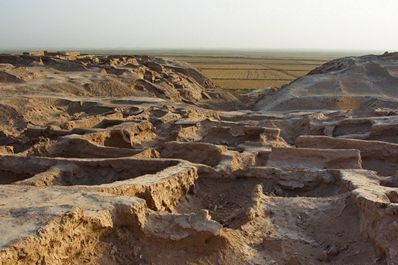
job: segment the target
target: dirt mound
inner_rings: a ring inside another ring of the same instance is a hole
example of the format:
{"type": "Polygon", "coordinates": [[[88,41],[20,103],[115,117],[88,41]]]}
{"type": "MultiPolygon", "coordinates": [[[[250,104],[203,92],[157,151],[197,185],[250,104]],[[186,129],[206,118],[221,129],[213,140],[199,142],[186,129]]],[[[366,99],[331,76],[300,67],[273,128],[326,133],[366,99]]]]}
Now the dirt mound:
{"type": "Polygon", "coordinates": [[[386,94],[396,82],[396,54],[341,59],[328,63],[279,91],[270,91],[261,96],[258,91],[249,97],[261,99],[254,110],[229,110],[237,101],[228,93],[220,91],[196,69],[184,64],[146,56],[95,56],[72,53],[35,53],[18,56],[0,56],[0,60],[9,63],[0,69],[23,81],[2,81],[0,105],[0,263],[5,265],[26,264],[107,264],[158,264],[166,265],[189,264],[290,264],[333,264],[394,265],[398,259],[398,162],[398,104],[386,94]],[[349,87],[347,82],[363,82],[372,87],[349,87]],[[30,79],[22,76],[29,72],[40,73],[40,77],[30,79]]]}
{"type": "Polygon", "coordinates": [[[9,64],[0,64],[0,82],[7,83],[7,82],[16,83],[22,83],[24,82],[33,80],[38,79],[42,76],[39,71],[28,69],[30,68],[22,67],[14,67],[13,65],[9,64]]]}
{"type": "Polygon", "coordinates": [[[308,75],[298,79],[290,84],[275,92],[266,96],[256,104],[255,108],[259,110],[270,111],[290,112],[297,110],[307,111],[324,110],[349,110],[355,113],[369,115],[371,111],[377,108],[394,106],[398,99],[398,93],[396,89],[398,85],[397,56],[396,54],[378,56],[374,55],[358,57],[351,57],[333,60],[311,71],[308,75]]]}
{"type": "Polygon", "coordinates": [[[35,95],[39,92],[43,94],[55,93],[63,94],[62,88],[66,88],[66,93],[80,96],[84,95],[106,97],[122,97],[138,95],[143,96],[150,96],[194,103],[204,103],[209,102],[235,104],[239,101],[230,94],[219,90],[212,82],[193,67],[187,64],[145,56],[105,56],[81,55],[68,56],[61,54],[42,53],[44,55],[0,55],[0,64],[9,66],[0,68],[0,82],[11,83],[24,83],[22,87],[8,86],[10,93],[19,92],[27,88],[36,90],[35,95]],[[67,86],[74,86],[68,89],[67,86]]]}

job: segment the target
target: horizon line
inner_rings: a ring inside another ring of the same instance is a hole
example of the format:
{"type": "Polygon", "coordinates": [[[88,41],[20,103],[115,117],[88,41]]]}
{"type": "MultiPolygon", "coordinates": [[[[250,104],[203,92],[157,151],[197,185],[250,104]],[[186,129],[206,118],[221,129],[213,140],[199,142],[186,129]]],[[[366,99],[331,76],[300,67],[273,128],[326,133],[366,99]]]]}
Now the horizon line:
{"type": "Polygon", "coordinates": [[[142,51],[293,51],[304,52],[308,51],[313,52],[379,52],[392,51],[394,50],[386,49],[345,49],[311,48],[237,48],[229,47],[221,48],[217,47],[211,48],[207,47],[185,48],[180,48],[176,47],[172,48],[163,48],[159,47],[157,48],[135,47],[103,47],[99,48],[91,47],[79,47],[81,48],[73,47],[27,47],[25,48],[0,48],[0,51],[39,51],[43,50],[60,51],[87,51],[85,50],[102,51],[106,50],[121,51],[135,50],[142,51]]]}

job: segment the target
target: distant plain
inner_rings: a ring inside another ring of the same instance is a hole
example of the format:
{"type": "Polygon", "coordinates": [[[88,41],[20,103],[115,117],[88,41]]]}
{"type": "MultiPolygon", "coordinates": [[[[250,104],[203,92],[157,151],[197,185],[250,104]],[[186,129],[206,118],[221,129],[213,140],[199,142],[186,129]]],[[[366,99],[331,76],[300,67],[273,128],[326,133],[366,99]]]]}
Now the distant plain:
{"type": "MultiPolygon", "coordinates": [[[[290,51],[268,50],[152,50],[150,51],[140,51],[138,53],[154,55],[180,61],[184,61],[193,65],[220,87],[225,89],[229,89],[235,92],[242,92],[248,89],[253,89],[279,87],[289,83],[298,78],[305,75],[313,69],[333,59],[346,56],[361,55],[362,53],[358,52],[342,51],[290,51]]],[[[365,51],[363,54],[369,53],[365,51]]]]}
{"type": "Polygon", "coordinates": [[[206,57],[182,56],[180,57],[171,57],[174,59],[187,62],[195,66],[205,75],[211,79],[219,86],[226,89],[254,89],[272,87],[279,87],[292,81],[299,77],[308,73],[309,71],[326,62],[324,59],[292,58],[274,58],[270,59],[241,57],[232,58],[226,57],[206,57]]]}
{"type": "Polygon", "coordinates": [[[305,75],[313,69],[323,64],[332,59],[348,55],[350,53],[324,52],[318,52],[264,51],[221,51],[217,53],[216,51],[204,52],[187,52],[158,54],[161,56],[176,60],[188,62],[196,67],[205,75],[221,88],[232,90],[236,92],[241,92],[249,89],[253,89],[279,87],[289,83],[298,78],[305,75]]]}

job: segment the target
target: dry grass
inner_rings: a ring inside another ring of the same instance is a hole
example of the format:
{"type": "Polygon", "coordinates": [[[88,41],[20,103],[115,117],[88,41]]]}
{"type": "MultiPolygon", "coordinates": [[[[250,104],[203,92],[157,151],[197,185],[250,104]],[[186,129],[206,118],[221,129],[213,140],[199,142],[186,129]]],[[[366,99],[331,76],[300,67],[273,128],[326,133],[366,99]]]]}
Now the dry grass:
{"type": "Polygon", "coordinates": [[[285,84],[289,83],[289,81],[279,80],[215,80],[214,82],[219,86],[226,89],[234,89],[232,90],[241,89],[255,89],[271,87],[279,87],[285,84]]]}
{"type": "Polygon", "coordinates": [[[236,69],[232,70],[218,69],[207,70],[209,69],[201,69],[204,75],[208,76],[214,80],[221,79],[230,79],[235,80],[233,79],[256,80],[270,80],[274,79],[283,80],[290,80],[292,76],[283,72],[274,70],[259,70],[255,69],[251,70],[243,69],[240,70],[236,69]]]}
{"type": "Polygon", "coordinates": [[[288,71],[299,71],[297,70],[305,71],[305,70],[309,71],[320,65],[321,64],[275,64],[273,65],[269,65],[269,67],[271,67],[274,69],[280,69],[288,71]]]}
{"type": "Polygon", "coordinates": [[[253,89],[273,87],[278,87],[289,83],[297,78],[307,74],[308,72],[327,61],[327,60],[319,58],[271,58],[237,57],[195,56],[173,56],[172,59],[188,62],[195,66],[222,88],[236,90],[253,89]]]}
{"type": "Polygon", "coordinates": [[[287,73],[296,77],[297,78],[305,75],[308,74],[309,70],[305,71],[298,71],[300,70],[290,71],[289,70],[285,72],[287,72],[287,73]]]}
{"type": "MultiPolygon", "coordinates": [[[[269,68],[265,66],[260,64],[248,64],[228,63],[223,63],[225,64],[219,63],[194,63],[195,66],[198,68],[203,69],[267,69],[269,68]]],[[[194,64],[191,61],[190,63],[194,64]]]]}

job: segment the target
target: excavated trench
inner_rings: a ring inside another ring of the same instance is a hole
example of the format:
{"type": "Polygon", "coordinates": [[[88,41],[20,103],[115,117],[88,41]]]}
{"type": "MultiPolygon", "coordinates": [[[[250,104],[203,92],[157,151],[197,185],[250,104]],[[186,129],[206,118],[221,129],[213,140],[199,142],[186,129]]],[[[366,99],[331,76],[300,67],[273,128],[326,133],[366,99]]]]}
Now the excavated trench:
{"type": "Polygon", "coordinates": [[[115,159],[111,160],[103,159],[92,159],[86,160],[66,159],[36,158],[30,159],[9,156],[0,159],[3,168],[7,168],[7,170],[1,170],[0,174],[3,184],[10,184],[18,181],[22,181],[33,184],[37,181],[43,181],[49,185],[73,186],[78,185],[94,186],[132,179],[146,175],[154,175],[168,168],[178,165],[180,162],[176,160],[148,160],[126,159],[115,159]]]}
{"type": "MultiPolygon", "coordinates": [[[[378,264],[389,264],[386,249],[371,241],[363,240],[362,221],[361,213],[351,192],[352,188],[342,177],[338,168],[356,168],[358,161],[357,153],[351,150],[344,150],[340,155],[331,149],[300,148],[259,146],[253,149],[255,153],[251,154],[242,146],[240,152],[236,152],[237,146],[249,142],[262,144],[264,129],[254,128],[243,132],[221,129],[228,132],[228,136],[218,137],[213,135],[216,130],[211,127],[209,131],[203,130],[202,141],[193,143],[175,141],[158,143],[154,146],[162,159],[152,160],[116,158],[78,160],[66,151],[67,145],[61,145],[60,154],[71,159],[59,158],[28,159],[7,157],[2,164],[2,184],[28,185],[46,187],[65,187],[83,189],[88,192],[97,191],[115,196],[122,195],[144,199],[148,211],[140,217],[126,218],[126,213],[112,217],[118,224],[110,228],[105,227],[97,228],[96,220],[86,220],[75,240],[85,242],[85,251],[74,250],[74,264],[180,264],[181,254],[185,262],[196,264],[212,264],[218,262],[225,264],[266,264],[268,258],[282,264],[316,264],[326,262],[332,264],[368,264],[369,259],[378,264]],[[217,232],[207,232],[206,219],[182,227],[179,218],[186,217],[189,221],[204,210],[208,211],[208,217],[219,226],[217,232]],[[188,172],[178,176],[172,168],[176,168],[180,162],[172,159],[182,159],[195,164],[190,165],[199,169],[199,175],[186,181],[188,172]],[[170,231],[185,235],[176,241],[170,231]],[[169,180],[161,182],[164,174],[171,174],[169,180]],[[209,177],[206,167],[216,169],[209,177]],[[257,253],[248,259],[245,253],[257,253]],[[33,173],[26,173],[28,168],[33,169],[33,173]],[[216,145],[223,142],[226,146],[216,145]]],[[[123,123],[116,123],[104,129],[109,131],[83,134],[69,138],[58,138],[73,142],[77,140],[97,144],[90,152],[84,144],[76,153],[90,158],[101,145],[110,157],[134,150],[130,143],[136,139],[146,139],[139,134],[126,137],[121,131],[114,130],[114,126],[123,126],[123,123]]],[[[398,203],[398,192],[389,191],[384,194],[389,203],[398,203]]],[[[64,228],[66,233],[55,235],[60,242],[74,231],[64,228]]],[[[361,164],[366,168],[374,168],[368,157],[361,164]]],[[[81,222],[72,218],[70,226],[75,226],[74,222],[81,222]]],[[[31,263],[30,257],[20,261],[31,263]]],[[[390,182],[386,186],[395,186],[390,182]]]]}
{"type": "Polygon", "coordinates": [[[15,182],[23,180],[28,179],[34,176],[34,174],[30,173],[19,172],[17,173],[10,170],[0,170],[0,184],[2,185],[11,184],[15,182]]]}
{"type": "Polygon", "coordinates": [[[202,209],[208,209],[212,219],[216,220],[225,227],[233,228],[237,228],[245,222],[245,216],[247,209],[251,207],[252,202],[251,194],[255,188],[260,182],[255,180],[237,179],[232,180],[212,179],[206,179],[198,177],[199,178],[196,184],[177,206],[176,211],[180,213],[190,213],[197,212],[202,209]]]}
{"type": "Polygon", "coordinates": [[[59,175],[55,181],[56,185],[69,186],[80,185],[89,186],[93,186],[112,183],[136,178],[144,175],[151,174],[155,174],[167,168],[177,165],[179,161],[173,161],[165,163],[146,163],[140,160],[139,163],[132,163],[129,161],[125,161],[135,170],[128,170],[121,168],[116,168],[118,169],[104,167],[103,165],[81,166],[77,169],[72,171],[67,171],[63,172],[59,175]]]}
{"type": "Polygon", "coordinates": [[[247,222],[245,215],[248,209],[253,206],[253,193],[260,185],[264,195],[270,197],[318,198],[338,196],[349,192],[348,188],[343,185],[340,180],[332,183],[314,183],[305,187],[297,188],[288,187],[280,184],[278,180],[250,177],[241,177],[229,179],[218,179],[202,177],[199,174],[199,178],[189,192],[176,207],[177,212],[186,213],[191,213],[199,211],[201,209],[208,209],[210,214],[214,220],[220,222],[223,226],[236,229],[247,222]]]}
{"type": "MultiPolygon", "coordinates": [[[[360,221],[360,213],[350,194],[350,188],[341,182],[313,184],[309,187],[294,189],[283,188],[276,181],[254,178],[215,179],[199,177],[195,185],[176,206],[176,212],[185,214],[197,212],[202,209],[207,209],[214,220],[223,225],[224,229],[238,231],[243,234],[251,232],[257,228],[257,233],[264,233],[264,236],[259,239],[261,243],[252,244],[257,251],[281,261],[288,263],[294,260],[295,253],[300,250],[305,256],[306,264],[316,264],[316,262],[330,262],[334,264],[354,264],[358,262],[365,265],[370,260],[378,260],[377,264],[386,264],[382,254],[377,253],[373,244],[369,241],[363,240],[360,221]],[[278,233],[286,234],[279,239],[278,233]],[[261,193],[257,193],[260,185],[261,193]],[[260,217],[265,219],[259,221],[260,217]]],[[[392,192],[390,196],[397,196],[392,192]]]]}

